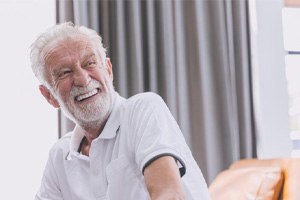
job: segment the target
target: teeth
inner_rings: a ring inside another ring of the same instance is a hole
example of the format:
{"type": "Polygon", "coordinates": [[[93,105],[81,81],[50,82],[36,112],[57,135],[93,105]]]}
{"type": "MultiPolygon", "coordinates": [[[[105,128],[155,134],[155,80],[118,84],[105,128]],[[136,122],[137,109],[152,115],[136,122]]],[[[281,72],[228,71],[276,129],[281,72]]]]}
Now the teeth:
{"type": "Polygon", "coordinates": [[[97,89],[95,89],[85,94],[77,96],[76,99],[77,101],[81,101],[82,100],[90,97],[96,94],[97,93],[97,89]]]}

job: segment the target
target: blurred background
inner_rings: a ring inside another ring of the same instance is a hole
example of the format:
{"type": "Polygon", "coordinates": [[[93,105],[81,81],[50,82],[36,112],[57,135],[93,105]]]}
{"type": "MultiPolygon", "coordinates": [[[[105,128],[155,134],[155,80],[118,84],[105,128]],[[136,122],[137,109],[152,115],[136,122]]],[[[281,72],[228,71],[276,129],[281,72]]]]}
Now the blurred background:
{"type": "Polygon", "coordinates": [[[177,121],[193,154],[203,173],[208,184],[213,180],[218,173],[235,161],[244,158],[257,158],[300,157],[300,21],[300,1],[292,0],[103,0],[0,0],[0,54],[2,71],[0,81],[1,88],[0,111],[2,160],[0,167],[1,186],[0,199],[33,199],[39,186],[49,150],[58,138],[73,128],[73,124],[65,118],[61,112],[52,108],[38,92],[38,82],[31,71],[29,57],[29,46],[39,34],[58,22],[71,21],[78,25],[84,25],[94,29],[102,36],[112,62],[116,89],[122,96],[127,97],[143,91],[152,91],[161,95],[166,102],[177,121]]]}

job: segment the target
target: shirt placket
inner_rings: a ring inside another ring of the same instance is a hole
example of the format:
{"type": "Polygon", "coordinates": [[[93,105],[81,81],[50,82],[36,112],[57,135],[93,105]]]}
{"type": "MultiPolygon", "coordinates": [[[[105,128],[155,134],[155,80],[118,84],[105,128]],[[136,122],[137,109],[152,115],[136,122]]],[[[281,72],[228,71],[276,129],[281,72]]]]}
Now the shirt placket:
{"type": "Polygon", "coordinates": [[[101,157],[100,152],[96,151],[93,151],[92,147],[90,150],[90,165],[91,181],[91,185],[94,196],[98,199],[104,199],[106,194],[107,186],[107,182],[105,176],[105,170],[103,169],[103,165],[101,165],[101,157]]]}

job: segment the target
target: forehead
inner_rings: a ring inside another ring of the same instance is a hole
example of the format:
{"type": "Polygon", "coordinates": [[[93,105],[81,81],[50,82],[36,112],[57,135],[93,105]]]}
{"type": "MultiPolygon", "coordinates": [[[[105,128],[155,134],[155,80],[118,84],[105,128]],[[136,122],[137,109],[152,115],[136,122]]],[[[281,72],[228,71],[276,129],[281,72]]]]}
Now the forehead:
{"type": "Polygon", "coordinates": [[[81,59],[83,59],[87,56],[92,54],[96,54],[96,47],[91,41],[91,40],[83,36],[73,36],[73,37],[61,39],[50,43],[44,48],[43,53],[43,57],[46,66],[51,66],[61,64],[59,63],[63,64],[66,62],[76,62],[81,59]]]}

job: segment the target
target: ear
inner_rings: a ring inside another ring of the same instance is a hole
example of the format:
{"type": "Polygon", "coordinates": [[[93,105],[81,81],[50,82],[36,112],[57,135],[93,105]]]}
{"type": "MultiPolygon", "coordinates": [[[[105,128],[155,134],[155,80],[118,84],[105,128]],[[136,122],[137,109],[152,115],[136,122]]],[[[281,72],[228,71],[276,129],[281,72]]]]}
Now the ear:
{"type": "Polygon", "coordinates": [[[106,63],[108,72],[110,76],[111,80],[113,80],[113,74],[112,65],[110,59],[111,58],[106,58],[106,63]]]}
{"type": "Polygon", "coordinates": [[[58,102],[51,93],[44,85],[40,85],[39,88],[39,89],[41,93],[45,98],[48,102],[50,104],[54,107],[57,108],[61,107],[60,106],[58,102]]]}

